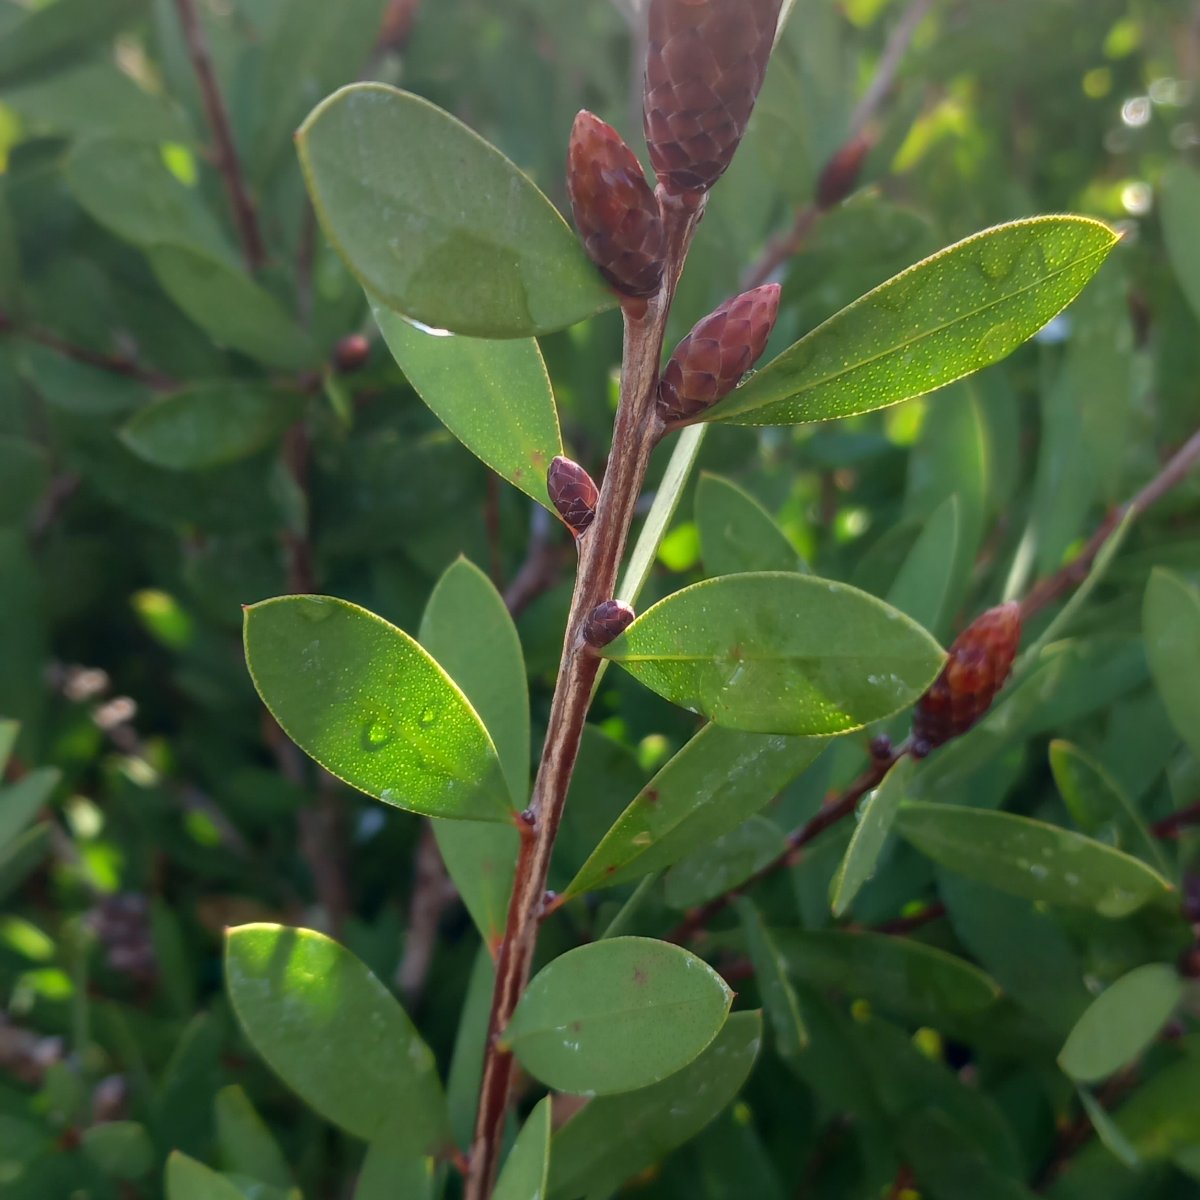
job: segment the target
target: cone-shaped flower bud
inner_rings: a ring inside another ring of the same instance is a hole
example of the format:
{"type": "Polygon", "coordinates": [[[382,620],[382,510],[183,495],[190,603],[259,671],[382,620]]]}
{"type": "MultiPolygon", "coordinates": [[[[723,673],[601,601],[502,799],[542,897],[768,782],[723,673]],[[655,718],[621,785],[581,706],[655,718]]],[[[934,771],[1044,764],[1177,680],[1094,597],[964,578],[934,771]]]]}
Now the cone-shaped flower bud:
{"type": "Polygon", "coordinates": [[[864,161],[872,143],[867,134],[860,134],[844,144],[828,161],[822,171],[816,186],[815,199],[817,207],[821,210],[829,209],[848,197],[854,190],[864,161]]]}
{"type": "Polygon", "coordinates": [[[577,115],[569,142],[567,180],[575,223],[587,252],[608,282],[619,292],[630,297],[647,298],[658,292],[664,269],[664,237],[658,201],[646,180],[640,162],[615,129],[584,109],[577,115]]]}
{"type": "Polygon", "coordinates": [[[597,486],[585,470],[573,461],[561,456],[555,456],[548,471],[547,482],[548,494],[557,511],[578,539],[594,520],[599,497],[597,486]]]}
{"type": "Polygon", "coordinates": [[[696,324],[675,349],[662,375],[659,385],[657,404],[660,417],[668,423],[692,417],[710,407],[730,392],[762,354],[778,314],[780,288],[778,284],[767,284],[732,298],[696,324]]]}
{"type": "Polygon", "coordinates": [[[763,81],[776,30],[782,0],[651,0],[649,8],[649,35],[645,77],[644,123],[651,159],[660,183],[671,194],[707,191],[726,170],[743,135],[763,81]]]}
{"type": "Polygon", "coordinates": [[[913,721],[913,753],[919,756],[968,731],[987,711],[1010,673],[1021,638],[1020,605],[1014,601],[988,610],[965,628],[949,649],[947,662],[937,678],[917,704],[913,721]]]}
{"type": "Polygon", "coordinates": [[[630,625],[635,618],[634,610],[625,602],[613,599],[597,605],[585,622],[582,635],[585,642],[595,648],[601,648],[615,639],[630,625]]]}

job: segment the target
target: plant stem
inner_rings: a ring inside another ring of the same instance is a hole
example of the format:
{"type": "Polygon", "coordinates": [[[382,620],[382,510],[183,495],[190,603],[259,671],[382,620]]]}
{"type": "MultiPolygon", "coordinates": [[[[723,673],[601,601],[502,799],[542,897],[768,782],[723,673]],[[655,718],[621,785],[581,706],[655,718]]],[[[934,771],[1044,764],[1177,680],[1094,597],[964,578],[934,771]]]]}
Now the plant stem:
{"type": "Polygon", "coordinates": [[[640,314],[626,309],[621,391],[610,454],[593,523],[579,541],[579,564],[545,742],[529,807],[524,816],[530,833],[522,838],[504,938],[499,948],[479,1104],[465,1200],[488,1200],[495,1179],[513,1072],[512,1052],[500,1046],[500,1036],[510,1020],[530,975],[552,851],[591,699],[592,687],[601,659],[584,648],[581,635],[584,622],[598,604],[615,596],[616,579],[651,453],[662,429],[654,403],[665,330],[674,290],[704,203],[692,208],[659,191],[667,237],[666,267],[662,288],[640,314]]]}
{"type": "Polygon", "coordinates": [[[10,330],[17,335],[44,346],[75,362],[146,384],[154,388],[164,390],[177,386],[177,381],[164,373],[140,365],[132,359],[93,350],[70,343],[53,332],[34,326],[24,325],[12,320],[7,321],[0,314],[0,332],[10,330]]]}

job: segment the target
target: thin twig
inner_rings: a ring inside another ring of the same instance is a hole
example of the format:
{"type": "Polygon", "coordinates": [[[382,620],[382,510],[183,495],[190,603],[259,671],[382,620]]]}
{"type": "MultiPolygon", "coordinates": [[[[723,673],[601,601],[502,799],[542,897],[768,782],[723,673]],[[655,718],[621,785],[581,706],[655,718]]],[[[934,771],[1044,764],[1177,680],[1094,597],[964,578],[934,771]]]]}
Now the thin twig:
{"type": "Polygon", "coordinates": [[[224,181],[247,269],[255,273],[265,262],[265,248],[255,209],[241,166],[228,113],[216,79],[206,38],[193,0],[175,0],[189,56],[196,74],[208,123],[215,142],[216,165],[224,181]]]}
{"type": "Polygon", "coordinates": [[[1200,800],[1189,806],[1185,807],[1154,823],[1151,827],[1151,832],[1156,839],[1166,840],[1178,838],[1184,829],[1200,826],[1200,800]]]}
{"type": "Polygon", "coordinates": [[[14,322],[6,323],[0,318],[0,331],[9,330],[19,336],[42,345],[73,361],[113,374],[144,383],[154,388],[165,390],[177,386],[177,381],[165,373],[139,365],[136,361],[123,356],[103,353],[73,344],[47,330],[14,322]]]}

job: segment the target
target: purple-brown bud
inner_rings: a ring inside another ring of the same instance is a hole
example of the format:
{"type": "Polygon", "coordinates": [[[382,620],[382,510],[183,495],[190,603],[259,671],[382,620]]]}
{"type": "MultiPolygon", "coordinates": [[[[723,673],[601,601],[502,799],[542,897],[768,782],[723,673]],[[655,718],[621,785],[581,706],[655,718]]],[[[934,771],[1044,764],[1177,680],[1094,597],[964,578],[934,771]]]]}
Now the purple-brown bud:
{"type": "Polygon", "coordinates": [[[557,455],[552,461],[547,476],[548,495],[556,510],[578,539],[591,524],[594,519],[599,497],[597,486],[585,470],[574,461],[557,455]]]}
{"type": "Polygon", "coordinates": [[[986,611],[962,631],[949,649],[947,661],[938,677],[918,702],[913,719],[913,753],[919,757],[969,730],[988,710],[1010,673],[1021,638],[1020,604],[1009,602],[986,611]]]}
{"type": "Polygon", "coordinates": [[[779,284],[767,284],[732,298],[696,324],[675,349],[663,372],[659,385],[657,403],[659,416],[667,423],[688,419],[709,408],[732,390],[763,352],[778,315],[780,288],[779,284]]]}
{"type": "Polygon", "coordinates": [[[341,338],[335,346],[333,358],[337,371],[343,375],[359,371],[367,362],[371,349],[369,340],[363,334],[350,334],[341,338]]]}
{"type": "Polygon", "coordinates": [[[859,134],[844,144],[827,162],[821,173],[816,186],[815,199],[817,208],[823,211],[833,207],[848,197],[854,190],[865,158],[872,145],[871,138],[865,134],[859,134]]]}
{"type": "Polygon", "coordinates": [[[707,191],[726,170],[743,135],[763,81],[778,22],[781,0],[650,0],[644,103],[645,133],[654,169],[664,189],[673,194],[707,191]]]}
{"type": "Polygon", "coordinates": [[[644,176],[642,166],[615,129],[584,109],[575,118],[568,150],[567,182],[575,223],[589,256],[609,283],[622,295],[646,299],[658,292],[664,271],[664,235],[658,201],[644,176]]]}
{"type": "Polygon", "coordinates": [[[625,631],[635,618],[635,611],[623,601],[612,599],[597,605],[585,622],[582,633],[584,641],[589,645],[598,649],[604,647],[625,631]]]}

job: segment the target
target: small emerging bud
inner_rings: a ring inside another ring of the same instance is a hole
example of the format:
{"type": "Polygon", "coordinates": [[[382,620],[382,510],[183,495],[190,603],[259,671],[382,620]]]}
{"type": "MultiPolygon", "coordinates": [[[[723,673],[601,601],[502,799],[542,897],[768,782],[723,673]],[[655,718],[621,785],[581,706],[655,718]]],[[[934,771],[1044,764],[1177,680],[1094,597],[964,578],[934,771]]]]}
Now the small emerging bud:
{"type": "Polygon", "coordinates": [[[333,357],[336,370],[343,375],[359,371],[365,364],[370,354],[370,344],[367,338],[361,334],[350,334],[340,339],[335,347],[333,357]]]}
{"type": "Polygon", "coordinates": [[[557,456],[552,460],[547,477],[548,494],[556,510],[578,539],[593,522],[599,498],[597,486],[585,470],[573,461],[561,456],[557,456]]]}
{"type": "Polygon", "coordinates": [[[582,634],[584,641],[589,645],[598,649],[608,644],[625,631],[635,618],[635,611],[623,601],[612,599],[597,605],[585,622],[582,634]]]}
{"type": "Polygon", "coordinates": [[[913,754],[919,757],[969,730],[987,711],[1010,673],[1020,641],[1021,631],[1020,604],[1009,602],[986,611],[962,631],[949,649],[947,661],[940,674],[917,704],[913,722],[913,754]]]}
{"type": "Polygon", "coordinates": [[[652,163],[662,187],[671,194],[707,191],[726,170],[743,135],[763,81],[778,22],[781,0],[650,0],[644,103],[644,126],[652,163]]]}
{"type": "Polygon", "coordinates": [[[854,190],[864,161],[872,143],[867,134],[860,134],[846,143],[829,159],[821,173],[816,186],[815,199],[817,208],[823,211],[833,207],[848,197],[854,190]]]}
{"type": "Polygon", "coordinates": [[[634,153],[612,127],[584,109],[577,115],[571,134],[568,153],[567,184],[576,225],[587,252],[608,282],[622,295],[646,299],[659,291],[664,269],[664,234],[657,200],[634,153]]]}
{"type": "Polygon", "coordinates": [[[762,354],[778,314],[780,288],[779,284],[767,284],[736,296],[697,323],[676,348],[663,372],[659,385],[657,404],[659,416],[667,423],[687,419],[709,408],[731,391],[762,354]]]}

